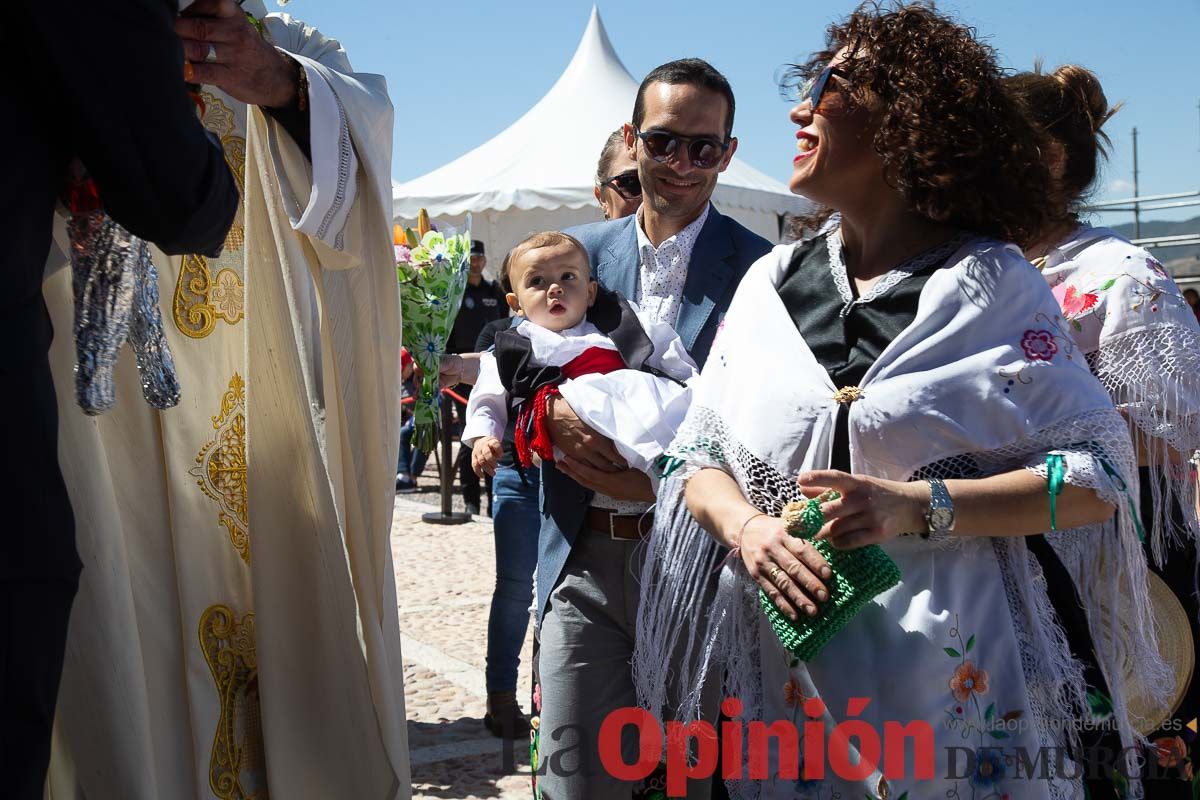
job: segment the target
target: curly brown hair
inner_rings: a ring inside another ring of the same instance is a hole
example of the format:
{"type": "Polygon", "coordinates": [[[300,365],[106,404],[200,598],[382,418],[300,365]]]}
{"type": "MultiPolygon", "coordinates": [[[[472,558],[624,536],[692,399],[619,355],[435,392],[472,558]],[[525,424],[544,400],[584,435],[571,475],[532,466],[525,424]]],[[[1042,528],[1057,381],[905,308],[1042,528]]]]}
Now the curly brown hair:
{"type": "MultiPolygon", "coordinates": [[[[885,7],[870,1],[858,7],[846,20],[828,28],[825,49],[814,54],[806,63],[790,65],[781,83],[786,90],[818,74],[841,49],[847,49],[847,59],[839,66],[849,84],[849,99],[869,109],[879,121],[872,145],[882,160],[885,180],[898,191],[913,211],[933,221],[1007,241],[1025,241],[1042,228],[1053,207],[1047,196],[1049,175],[1040,153],[1041,134],[1001,86],[1002,75],[993,50],[977,39],[974,30],[938,13],[931,3],[896,4],[885,7]]],[[[817,226],[830,211],[799,220],[804,227],[817,226]]]]}
{"type": "Polygon", "coordinates": [[[1101,127],[1121,108],[1121,103],[1110,106],[1098,77],[1088,69],[1077,65],[1063,65],[1049,73],[1043,73],[1039,62],[1032,71],[1020,73],[1004,79],[1004,86],[1023,107],[1030,118],[1054,141],[1062,146],[1065,159],[1062,177],[1054,191],[1057,219],[1078,219],[1077,206],[1093,189],[1102,159],[1107,157],[1111,141],[1101,127]]]}

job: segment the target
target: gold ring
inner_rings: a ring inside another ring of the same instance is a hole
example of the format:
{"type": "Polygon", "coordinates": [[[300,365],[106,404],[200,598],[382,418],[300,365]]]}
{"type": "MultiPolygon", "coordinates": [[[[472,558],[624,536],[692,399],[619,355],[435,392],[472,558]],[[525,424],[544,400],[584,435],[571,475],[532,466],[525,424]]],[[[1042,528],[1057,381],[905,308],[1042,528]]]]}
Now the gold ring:
{"type": "Polygon", "coordinates": [[[217,59],[217,54],[215,46],[213,43],[208,43],[208,50],[204,60],[207,63],[214,63],[217,59]]]}
{"type": "Polygon", "coordinates": [[[783,570],[776,564],[769,573],[769,578],[773,584],[777,582],[777,577],[783,570]]]}

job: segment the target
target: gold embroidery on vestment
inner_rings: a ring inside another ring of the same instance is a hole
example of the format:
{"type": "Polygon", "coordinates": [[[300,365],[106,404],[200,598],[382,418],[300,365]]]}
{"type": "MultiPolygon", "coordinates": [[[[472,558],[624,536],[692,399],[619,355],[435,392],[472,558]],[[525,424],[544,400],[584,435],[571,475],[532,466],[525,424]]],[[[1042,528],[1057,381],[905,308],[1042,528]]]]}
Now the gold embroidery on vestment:
{"type": "Polygon", "coordinates": [[[250,559],[250,546],[248,532],[247,468],[245,442],[245,384],[239,374],[235,372],[222,398],[220,414],[212,417],[216,438],[204,444],[196,457],[197,466],[189,471],[205,494],[219,504],[218,523],[225,529],[231,542],[243,560],[248,564],[250,559]]]}
{"type": "MultiPolygon", "coordinates": [[[[236,325],[244,316],[244,284],[237,272],[226,267],[216,272],[215,280],[208,258],[194,254],[183,257],[173,299],[173,317],[179,331],[192,338],[205,338],[211,333],[218,319],[236,325]]],[[[232,109],[219,98],[207,92],[201,92],[205,110],[201,120],[205,127],[220,139],[227,163],[234,176],[240,196],[244,196],[247,147],[245,138],[236,134],[236,118],[232,109]]],[[[224,253],[216,265],[227,261],[234,263],[230,256],[244,247],[244,205],[240,200],[235,218],[224,244],[224,253]]]]}
{"type": "Polygon", "coordinates": [[[240,620],[229,606],[217,603],[204,611],[199,622],[199,636],[201,648],[214,680],[220,704],[220,713],[214,737],[209,767],[210,788],[219,800],[264,800],[268,797],[261,723],[254,623],[254,613],[247,613],[240,620]]]}

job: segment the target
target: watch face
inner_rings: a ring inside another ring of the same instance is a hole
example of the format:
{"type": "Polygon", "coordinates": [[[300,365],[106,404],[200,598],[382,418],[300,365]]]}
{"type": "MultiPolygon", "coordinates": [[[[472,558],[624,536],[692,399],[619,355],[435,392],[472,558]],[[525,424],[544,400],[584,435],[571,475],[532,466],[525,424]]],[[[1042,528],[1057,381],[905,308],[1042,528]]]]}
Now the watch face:
{"type": "Polygon", "coordinates": [[[954,513],[952,509],[946,508],[929,509],[928,518],[929,526],[931,530],[940,532],[949,530],[953,523],[954,519],[954,513]]]}

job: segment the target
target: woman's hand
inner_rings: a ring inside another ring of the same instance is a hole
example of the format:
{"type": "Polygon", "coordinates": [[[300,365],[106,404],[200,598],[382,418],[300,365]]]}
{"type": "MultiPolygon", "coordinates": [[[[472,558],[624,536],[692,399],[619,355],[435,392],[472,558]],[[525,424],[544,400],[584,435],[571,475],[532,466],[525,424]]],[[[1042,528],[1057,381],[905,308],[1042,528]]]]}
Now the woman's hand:
{"type": "Polygon", "coordinates": [[[480,368],[479,353],[469,354],[445,354],[441,359],[439,371],[439,383],[442,388],[447,388],[462,384],[474,385],[478,380],[480,368]]]}
{"type": "Polygon", "coordinates": [[[836,490],[842,497],[821,504],[826,523],[817,535],[817,539],[826,539],[837,549],[852,549],[887,541],[903,533],[924,532],[927,528],[925,513],[930,503],[930,487],[925,481],[901,482],[851,474],[836,470],[821,470],[803,473],[796,479],[805,496],[814,497],[830,489],[836,490]]]}
{"type": "MultiPolygon", "coordinates": [[[[788,534],[782,519],[761,515],[750,520],[741,531],[740,554],[747,571],[779,609],[791,620],[798,620],[800,612],[810,617],[818,614],[818,605],[828,599],[828,591],[821,578],[828,579],[832,573],[826,561],[810,543],[788,534]]],[[[727,538],[736,541],[736,534],[727,538]]]]}

